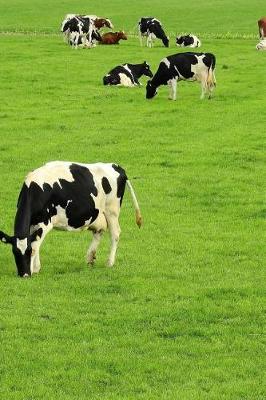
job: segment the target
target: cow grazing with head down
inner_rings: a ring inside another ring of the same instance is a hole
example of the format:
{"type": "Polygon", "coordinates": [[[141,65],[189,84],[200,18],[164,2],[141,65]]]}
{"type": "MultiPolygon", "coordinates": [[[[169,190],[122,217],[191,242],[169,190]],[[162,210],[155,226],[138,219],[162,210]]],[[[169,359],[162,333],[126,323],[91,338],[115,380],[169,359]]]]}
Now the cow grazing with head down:
{"type": "Polygon", "coordinates": [[[126,36],[125,32],[121,31],[117,32],[109,32],[102,35],[101,40],[101,44],[110,45],[119,44],[119,41],[122,40],[127,40],[127,36],[126,36]]]}
{"type": "Polygon", "coordinates": [[[165,47],[169,47],[169,39],[166,35],[162,27],[162,26],[161,22],[157,19],[152,17],[143,17],[139,20],[138,24],[139,28],[139,35],[141,46],[142,44],[142,39],[145,35],[147,38],[147,45],[148,47],[152,47],[153,43],[153,39],[161,39],[165,47]]]}
{"type": "Polygon", "coordinates": [[[189,47],[194,48],[199,47],[201,46],[201,42],[198,38],[197,36],[190,34],[182,36],[176,38],[176,45],[182,47],[189,47]]]}
{"type": "Polygon", "coordinates": [[[176,100],[176,90],[177,82],[183,80],[200,82],[202,89],[201,98],[202,100],[207,92],[209,99],[216,84],[214,72],[216,60],[214,55],[210,53],[196,53],[188,52],[186,53],[181,53],[169,56],[161,60],[157,71],[151,81],[148,81],[146,88],[146,98],[149,99],[153,98],[157,93],[157,88],[162,85],[169,85],[170,91],[169,99],[176,100]]]}
{"type": "Polygon", "coordinates": [[[118,66],[112,69],[108,74],[104,76],[103,81],[103,85],[119,85],[128,87],[139,86],[140,84],[139,80],[142,75],[149,76],[147,77],[152,77],[153,75],[149,65],[145,60],[142,64],[129,64],[129,63],[118,66]]]}
{"type": "Polygon", "coordinates": [[[266,17],[262,17],[259,21],[258,19],[259,34],[259,38],[262,39],[266,38],[266,17]]]}
{"type": "Polygon", "coordinates": [[[137,198],[124,170],[116,164],[107,164],[103,163],[89,164],[56,161],[50,162],[28,174],[24,182],[18,199],[17,210],[14,226],[14,236],[9,236],[0,230],[0,241],[7,244],[11,244],[17,268],[18,276],[27,277],[41,269],[39,253],[40,246],[48,232],[55,228],[70,231],[90,230],[93,234],[93,239],[87,254],[87,260],[89,264],[93,264],[96,257],[96,251],[101,239],[103,232],[109,229],[111,240],[111,247],[107,266],[112,266],[115,261],[115,257],[120,234],[119,215],[126,184],[130,190],[136,214],[136,223],[141,226],[141,216],[137,198]]]}

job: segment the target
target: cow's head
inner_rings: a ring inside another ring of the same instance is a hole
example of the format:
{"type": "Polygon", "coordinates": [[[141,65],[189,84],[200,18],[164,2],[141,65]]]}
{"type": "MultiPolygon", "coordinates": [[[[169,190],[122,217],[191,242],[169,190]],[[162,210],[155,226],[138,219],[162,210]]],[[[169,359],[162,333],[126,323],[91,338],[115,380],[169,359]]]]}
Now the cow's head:
{"type": "Polygon", "coordinates": [[[184,42],[184,37],[182,36],[178,37],[176,37],[176,45],[178,46],[182,46],[184,42]]]}
{"type": "Polygon", "coordinates": [[[31,276],[31,271],[30,266],[31,262],[32,248],[31,243],[39,239],[42,235],[42,229],[40,228],[32,234],[27,238],[21,239],[15,236],[10,236],[1,231],[0,232],[0,241],[6,244],[10,244],[12,247],[12,251],[14,256],[17,269],[18,276],[23,277],[27,277],[31,276]]]}
{"type": "Polygon", "coordinates": [[[107,18],[103,20],[105,20],[105,25],[103,25],[111,29],[114,29],[114,27],[110,19],[107,18]]]}
{"type": "Polygon", "coordinates": [[[154,85],[153,86],[150,79],[147,83],[146,88],[146,99],[150,99],[154,97],[157,93],[156,88],[154,85]]]}
{"type": "Polygon", "coordinates": [[[150,68],[149,64],[145,61],[144,60],[143,67],[143,75],[147,76],[152,78],[153,76],[153,74],[151,70],[150,69],[150,68]]]}
{"type": "Polygon", "coordinates": [[[127,37],[124,31],[121,31],[117,32],[117,34],[118,38],[123,40],[127,40],[127,37]]]}

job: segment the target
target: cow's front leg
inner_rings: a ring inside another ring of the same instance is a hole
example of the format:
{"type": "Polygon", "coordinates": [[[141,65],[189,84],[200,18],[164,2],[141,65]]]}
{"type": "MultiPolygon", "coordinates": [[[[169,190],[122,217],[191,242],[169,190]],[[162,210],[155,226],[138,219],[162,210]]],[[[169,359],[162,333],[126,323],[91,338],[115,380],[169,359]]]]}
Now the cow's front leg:
{"type": "Polygon", "coordinates": [[[40,256],[39,251],[40,253],[40,247],[44,239],[47,234],[53,227],[52,222],[47,225],[43,224],[45,223],[41,223],[36,226],[31,227],[31,233],[39,229],[40,228],[42,228],[42,233],[40,237],[37,237],[35,241],[31,243],[32,250],[31,259],[31,264],[30,269],[31,267],[31,273],[37,273],[41,270],[40,256]]]}
{"type": "Polygon", "coordinates": [[[172,100],[176,100],[177,86],[177,80],[175,78],[168,80],[169,90],[170,88],[169,93],[169,99],[172,100]]]}
{"type": "Polygon", "coordinates": [[[88,264],[93,265],[96,258],[96,252],[101,240],[103,233],[103,231],[97,231],[93,232],[93,239],[87,253],[87,260],[88,264]]]}

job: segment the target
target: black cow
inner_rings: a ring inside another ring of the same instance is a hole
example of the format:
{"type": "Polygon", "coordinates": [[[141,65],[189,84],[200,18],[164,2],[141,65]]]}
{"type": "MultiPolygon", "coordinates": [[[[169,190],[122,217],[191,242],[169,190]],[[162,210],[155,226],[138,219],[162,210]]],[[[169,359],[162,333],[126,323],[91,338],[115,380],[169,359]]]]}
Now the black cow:
{"type": "Polygon", "coordinates": [[[152,17],[142,17],[138,23],[139,27],[139,35],[141,46],[142,44],[142,38],[147,35],[147,45],[148,47],[152,47],[153,43],[153,39],[157,38],[161,40],[162,40],[163,43],[165,47],[169,47],[169,39],[166,35],[162,27],[162,26],[161,22],[157,19],[152,17]]]}
{"type": "Polygon", "coordinates": [[[58,161],[50,162],[28,174],[24,182],[18,199],[17,210],[14,226],[14,236],[10,236],[0,231],[0,239],[3,243],[11,244],[19,277],[29,277],[33,272],[37,273],[41,269],[39,254],[40,246],[46,235],[53,228],[71,231],[91,230],[93,234],[93,239],[87,254],[87,262],[92,265],[96,257],[96,251],[103,233],[108,228],[110,233],[111,241],[111,247],[108,262],[108,267],[114,264],[116,251],[120,234],[119,215],[126,184],[130,190],[136,214],[136,223],[141,227],[141,214],[135,194],[124,170],[119,165],[102,163],[90,164],[84,164],[58,161]]]}
{"type": "Polygon", "coordinates": [[[169,99],[176,100],[176,86],[178,81],[184,80],[200,82],[202,89],[201,98],[202,100],[207,92],[210,99],[213,90],[216,85],[216,81],[214,73],[216,60],[214,55],[210,53],[197,53],[187,52],[185,53],[181,53],[169,56],[161,60],[157,71],[152,80],[148,81],[146,88],[146,98],[149,99],[153,98],[157,93],[157,89],[159,86],[168,84],[170,88],[170,92],[169,99]]]}
{"type": "Polygon", "coordinates": [[[176,38],[176,45],[182,47],[189,47],[194,48],[199,47],[201,46],[201,42],[198,38],[197,36],[190,34],[182,36],[176,38]]]}
{"type": "Polygon", "coordinates": [[[153,77],[152,71],[150,70],[150,66],[145,61],[141,64],[129,64],[129,63],[118,66],[112,69],[108,74],[104,76],[103,81],[103,85],[120,85],[128,87],[136,86],[140,85],[139,78],[143,75],[150,77],[153,77]]]}

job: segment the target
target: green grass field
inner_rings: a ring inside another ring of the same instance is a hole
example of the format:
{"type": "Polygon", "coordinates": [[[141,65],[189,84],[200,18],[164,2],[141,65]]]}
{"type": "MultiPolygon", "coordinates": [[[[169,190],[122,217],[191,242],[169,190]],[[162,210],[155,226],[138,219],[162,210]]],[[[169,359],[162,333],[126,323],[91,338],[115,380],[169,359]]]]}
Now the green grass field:
{"type": "Polygon", "coordinates": [[[54,1],[8,1],[0,0],[2,60],[1,64],[0,153],[0,229],[12,233],[17,197],[25,175],[31,170],[50,160],[65,160],[85,162],[118,162],[125,168],[138,196],[144,220],[141,231],[136,227],[130,196],[126,193],[120,217],[122,231],[115,268],[105,268],[109,243],[108,233],[101,244],[95,268],[86,266],[85,256],[91,237],[90,233],[53,232],[48,235],[41,251],[42,269],[39,275],[27,280],[18,279],[11,249],[3,244],[0,249],[1,283],[0,348],[0,398],[5,400],[74,399],[261,400],[265,399],[265,245],[265,110],[266,98],[265,53],[256,51],[257,19],[266,13],[265,2],[256,0],[251,4],[246,0],[201,2],[193,0],[189,2],[172,0],[147,2],[92,2],[63,0],[56,6],[54,1]],[[168,87],[160,88],[158,96],[151,101],[145,99],[145,78],[141,88],[131,89],[102,86],[102,76],[119,63],[148,61],[154,73],[162,57],[182,51],[174,46],[174,32],[202,33],[202,51],[214,52],[217,59],[217,87],[213,99],[200,101],[200,84],[183,82],[178,85],[178,101],[168,102],[168,87]],[[115,26],[133,32],[140,15],[156,15],[171,34],[171,45],[168,50],[157,43],[153,49],[141,48],[135,36],[115,47],[99,46],[91,50],[71,50],[57,33],[64,14],[71,11],[101,14],[111,18],[115,26]]]}

